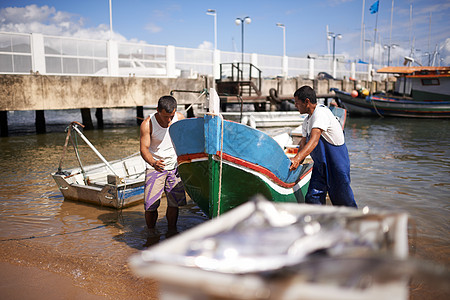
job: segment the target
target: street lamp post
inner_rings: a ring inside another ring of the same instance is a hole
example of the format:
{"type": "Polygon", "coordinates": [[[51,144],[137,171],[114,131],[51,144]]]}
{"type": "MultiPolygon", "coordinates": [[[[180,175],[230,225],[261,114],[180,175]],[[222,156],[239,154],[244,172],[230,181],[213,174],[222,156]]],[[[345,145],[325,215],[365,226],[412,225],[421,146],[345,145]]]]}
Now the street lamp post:
{"type": "Polygon", "coordinates": [[[250,24],[251,22],[251,18],[247,16],[244,18],[236,18],[235,23],[237,26],[242,25],[241,38],[241,60],[243,66],[244,60],[244,23],[250,24]]]}
{"type": "Polygon", "coordinates": [[[328,32],[327,39],[329,40],[333,39],[333,77],[336,78],[336,69],[335,52],[335,38],[342,39],[342,35],[340,34],[336,34],[332,32],[328,32]]]}
{"type": "Polygon", "coordinates": [[[329,40],[333,39],[333,62],[335,59],[335,40],[336,38],[341,39],[342,39],[342,35],[340,34],[336,34],[332,32],[328,32],[328,34],[327,39],[329,40]]]}
{"type": "Polygon", "coordinates": [[[396,44],[392,44],[390,45],[384,45],[383,47],[384,49],[388,49],[388,61],[387,66],[390,66],[390,52],[391,48],[394,49],[398,46],[400,46],[396,44]]]}
{"type": "Polygon", "coordinates": [[[109,7],[110,23],[110,40],[114,39],[113,38],[113,34],[112,21],[112,0],[109,0],[109,7]]]}
{"type": "Polygon", "coordinates": [[[286,42],[285,29],[285,25],[280,23],[277,23],[276,26],[282,28],[283,30],[283,57],[286,56],[286,42]]]}
{"type": "Polygon", "coordinates": [[[214,16],[214,50],[218,49],[217,48],[217,15],[216,10],[212,9],[208,9],[206,13],[207,15],[211,15],[214,16]]]}

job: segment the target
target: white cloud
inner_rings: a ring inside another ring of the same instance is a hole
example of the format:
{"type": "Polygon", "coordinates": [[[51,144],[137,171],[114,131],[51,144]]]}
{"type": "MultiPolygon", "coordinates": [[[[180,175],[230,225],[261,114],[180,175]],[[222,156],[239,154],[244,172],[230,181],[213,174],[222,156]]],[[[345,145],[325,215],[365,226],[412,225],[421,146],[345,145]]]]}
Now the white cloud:
{"type": "MultiPolygon", "coordinates": [[[[39,7],[35,4],[22,7],[8,7],[0,10],[0,31],[9,32],[32,33],[40,33],[48,35],[76,37],[80,38],[105,40],[110,38],[109,25],[101,24],[96,27],[84,28],[84,18],[66,12],[58,11],[53,7],[45,6],[39,7]]],[[[126,41],[127,39],[114,31],[114,39],[120,41],[126,41]]]]}
{"type": "Polygon", "coordinates": [[[163,30],[162,29],[162,28],[152,23],[148,23],[145,27],[146,30],[152,33],[157,33],[163,30]]]}
{"type": "Polygon", "coordinates": [[[205,49],[209,50],[213,49],[213,44],[211,42],[207,41],[203,41],[202,44],[201,44],[197,47],[200,49],[205,49]]]}

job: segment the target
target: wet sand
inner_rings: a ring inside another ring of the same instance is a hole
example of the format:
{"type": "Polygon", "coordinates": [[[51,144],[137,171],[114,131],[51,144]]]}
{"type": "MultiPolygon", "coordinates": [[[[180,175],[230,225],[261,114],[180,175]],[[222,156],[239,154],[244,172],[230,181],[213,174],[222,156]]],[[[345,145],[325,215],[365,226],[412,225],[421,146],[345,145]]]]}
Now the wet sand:
{"type": "Polygon", "coordinates": [[[59,252],[58,249],[47,247],[35,241],[9,241],[1,243],[0,250],[1,261],[0,266],[0,293],[3,299],[158,299],[158,283],[152,280],[138,278],[132,274],[127,265],[128,257],[139,251],[131,248],[126,255],[120,250],[121,256],[117,257],[116,264],[110,264],[93,257],[76,257],[59,252]]]}
{"type": "Polygon", "coordinates": [[[58,275],[48,271],[44,271],[36,267],[28,267],[2,262],[0,265],[0,291],[3,299],[73,299],[96,300],[107,299],[107,297],[95,295],[82,288],[75,285],[72,279],[67,276],[58,275]]]}
{"type": "MultiPolygon", "coordinates": [[[[159,299],[159,286],[157,281],[143,278],[139,278],[132,273],[128,266],[128,260],[133,254],[165,239],[167,223],[165,219],[165,199],[163,198],[156,227],[162,235],[156,237],[148,235],[148,231],[145,224],[143,205],[138,205],[123,213],[133,214],[133,229],[138,236],[134,241],[138,240],[142,244],[132,246],[128,243],[116,242],[119,237],[113,237],[108,245],[102,245],[107,249],[98,255],[85,249],[89,247],[88,243],[81,247],[79,252],[75,249],[87,241],[65,239],[65,244],[61,245],[57,236],[31,237],[24,239],[18,239],[2,240],[0,244],[0,270],[1,276],[0,293],[3,299],[144,299],[159,299]]],[[[207,219],[197,218],[193,221],[188,209],[181,208],[178,226],[179,232],[184,231],[207,219]]],[[[99,239],[96,233],[90,232],[92,244],[99,243],[99,239]]],[[[67,202],[67,204],[80,206],[86,209],[96,210],[95,207],[67,202]]],[[[130,234],[123,229],[118,231],[123,235],[130,234]]],[[[114,215],[116,211],[110,211],[107,215],[114,215]]]]}

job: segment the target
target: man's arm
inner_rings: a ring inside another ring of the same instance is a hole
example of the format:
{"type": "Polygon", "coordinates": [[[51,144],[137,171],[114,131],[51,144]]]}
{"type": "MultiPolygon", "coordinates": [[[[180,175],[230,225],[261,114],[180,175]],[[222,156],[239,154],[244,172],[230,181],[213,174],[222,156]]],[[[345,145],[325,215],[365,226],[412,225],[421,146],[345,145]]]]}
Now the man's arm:
{"type": "Polygon", "coordinates": [[[150,117],[147,117],[142,123],[140,127],[140,152],[143,159],[156,170],[160,172],[162,172],[164,168],[164,165],[163,160],[155,160],[151,153],[150,153],[149,149],[151,142],[151,124],[150,117]]]}
{"type": "Polygon", "coordinates": [[[302,138],[299,145],[299,150],[295,157],[291,159],[291,163],[290,170],[295,170],[314,149],[317,145],[319,141],[321,134],[323,130],[322,130],[318,128],[313,128],[311,131],[311,135],[309,140],[306,144],[306,137],[302,137],[302,138]]]}

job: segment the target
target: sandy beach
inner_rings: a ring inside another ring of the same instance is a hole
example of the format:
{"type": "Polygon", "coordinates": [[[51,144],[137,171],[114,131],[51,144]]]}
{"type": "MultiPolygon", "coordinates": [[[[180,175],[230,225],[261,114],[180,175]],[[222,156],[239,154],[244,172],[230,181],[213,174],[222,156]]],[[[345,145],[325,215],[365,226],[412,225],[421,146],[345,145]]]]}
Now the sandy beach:
{"type": "Polygon", "coordinates": [[[54,248],[48,247],[34,241],[10,241],[1,243],[0,252],[1,261],[0,266],[0,293],[3,299],[118,299],[158,299],[158,285],[155,281],[139,278],[133,275],[126,264],[130,255],[138,251],[130,248],[128,252],[124,252],[118,249],[121,253],[115,264],[109,264],[95,257],[80,257],[64,254],[54,248]]]}

